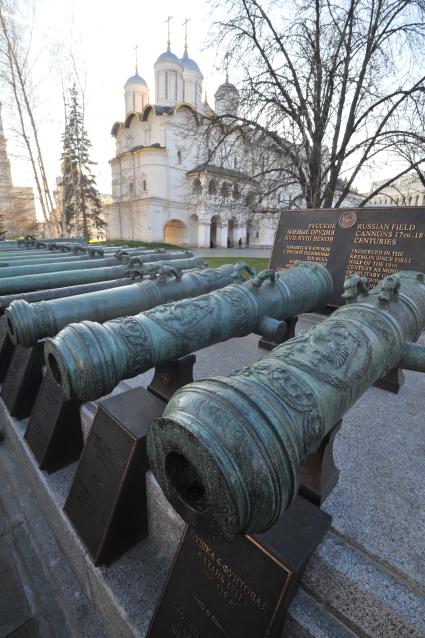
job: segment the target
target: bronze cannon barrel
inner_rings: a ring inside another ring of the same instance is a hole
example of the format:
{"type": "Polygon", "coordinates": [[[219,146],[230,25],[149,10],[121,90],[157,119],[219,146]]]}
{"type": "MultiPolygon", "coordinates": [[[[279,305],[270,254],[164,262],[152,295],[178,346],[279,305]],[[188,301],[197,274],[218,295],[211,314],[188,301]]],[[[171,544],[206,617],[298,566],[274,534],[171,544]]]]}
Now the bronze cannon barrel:
{"type": "MultiPolygon", "coordinates": [[[[352,292],[345,295],[351,303],[339,309],[320,324],[274,349],[270,357],[233,373],[230,377],[215,377],[186,385],[173,396],[160,419],[155,421],[148,437],[148,450],[151,466],[167,498],[184,519],[208,537],[230,542],[238,533],[257,533],[270,529],[298,493],[300,467],[316,452],[325,436],[369,387],[401,362],[410,343],[418,339],[425,325],[425,286],[423,273],[404,272],[387,278],[369,293],[363,290],[353,294],[352,277],[350,285],[352,292]]],[[[421,356],[415,347],[414,359],[417,363],[420,357],[425,369],[425,346],[421,347],[421,356]]]]}
{"type": "Polygon", "coordinates": [[[37,265],[45,263],[57,263],[65,260],[68,263],[75,261],[81,260],[83,261],[95,258],[100,258],[102,255],[97,255],[93,256],[89,254],[77,255],[70,253],[64,254],[50,253],[46,255],[45,254],[39,255],[29,256],[26,254],[21,257],[15,257],[11,258],[7,257],[0,257],[0,261],[7,264],[7,266],[14,266],[37,265]]]}
{"type": "Polygon", "coordinates": [[[37,250],[33,248],[20,248],[22,249],[0,251],[0,255],[1,259],[20,257],[21,256],[27,258],[38,256],[47,256],[52,255],[52,252],[48,250],[37,250]]]}
{"type": "Polygon", "coordinates": [[[70,261],[69,257],[58,262],[36,263],[21,265],[12,265],[0,270],[0,278],[12,277],[65,271],[105,267],[118,265],[122,262],[115,257],[70,261]]]}
{"type": "Polygon", "coordinates": [[[35,345],[40,339],[56,335],[59,331],[70,323],[85,320],[95,321],[101,323],[119,317],[133,315],[149,309],[160,304],[196,296],[232,284],[236,277],[240,277],[241,268],[244,264],[236,266],[228,264],[216,269],[206,269],[202,271],[183,273],[173,268],[164,267],[161,272],[150,279],[115,289],[109,289],[62,299],[29,303],[25,301],[14,301],[6,311],[9,334],[13,343],[29,347],[35,345]]]}
{"type": "MultiPolygon", "coordinates": [[[[9,266],[3,270],[0,268],[0,278],[21,276],[65,271],[106,267],[118,265],[124,260],[130,257],[113,256],[100,258],[72,261],[70,257],[62,261],[51,263],[31,264],[15,266],[9,266]]],[[[185,259],[194,254],[187,251],[181,252],[170,253],[130,255],[137,257],[141,263],[148,262],[167,260],[185,259]]]]}
{"type": "MultiPolygon", "coordinates": [[[[135,270],[135,264],[128,263],[115,266],[93,268],[76,270],[60,271],[49,273],[10,277],[8,278],[0,278],[0,296],[5,295],[36,291],[46,288],[57,288],[72,285],[83,284],[129,276],[126,274],[135,270]]],[[[137,272],[148,272],[154,267],[164,264],[185,269],[201,266],[203,262],[203,258],[186,258],[188,259],[169,260],[154,262],[147,261],[137,265],[137,272]]]]}
{"type": "Polygon", "coordinates": [[[82,248],[78,255],[73,252],[67,253],[58,253],[50,251],[46,254],[33,254],[29,255],[26,253],[11,257],[0,256],[1,263],[10,266],[16,266],[46,263],[56,263],[62,261],[68,263],[79,260],[84,261],[91,259],[98,259],[102,257],[117,257],[120,262],[123,256],[128,256],[166,255],[168,252],[155,249],[149,250],[136,250],[138,251],[119,250],[115,247],[110,249],[86,247],[88,248],[82,248]]]}
{"type": "Polygon", "coordinates": [[[129,378],[152,367],[221,341],[255,332],[277,338],[282,337],[286,329],[284,319],[324,305],[333,287],[331,275],[325,268],[317,264],[303,263],[276,274],[272,271],[265,271],[253,279],[241,284],[237,284],[191,299],[159,306],[139,315],[107,322],[102,325],[87,321],[77,324],[70,324],[53,339],[46,340],[45,353],[47,363],[68,398],[74,397],[81,401],[95,399],[108,393],[123,379],[129,378]]]}
{"type": "Polygon", "coordinates": [[[102,290],[128,285],[134,283],[133,277],[124,277],[119,279],[94,282],[92,283],[40,290],[15,294],[0,296],[0,316],[4,314],[6,308],[10,306],[13,301],[19,300],[23,300],[29,303],[69,297],[102,290]]]}

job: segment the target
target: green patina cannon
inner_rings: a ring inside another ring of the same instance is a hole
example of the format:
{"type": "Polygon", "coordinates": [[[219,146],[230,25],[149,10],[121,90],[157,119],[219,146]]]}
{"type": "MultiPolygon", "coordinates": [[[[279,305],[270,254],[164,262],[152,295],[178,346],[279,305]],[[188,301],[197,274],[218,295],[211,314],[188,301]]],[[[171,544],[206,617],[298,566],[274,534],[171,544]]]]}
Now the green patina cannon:
{"type": "Polygon", "coordinates": [[[317,326],[274,349],[270,357],[236,372],[229,377],[216,377],[192,383],[177,391],[166,407],[162,417],[155,421],[148,437],[148,450],[151,466],[166,496],[183,518],[205,535],[220,541],[230,541],[239,533],[258,533],[271,528],[298,493],[300,468],[318,448],[326,435],[365,391],[396,366],[425,372],[425,346],[415,344],[425,325],[425,286],[423,273],[403,272],[387,278],[368,293],[363,279],[353,275],[346,283],[345,297],[349,303],[317,326]]]}
{"type": "Polygon", "coordinates": [[[0,296],[0,317],[4,314],[5,310],[10,306],[13,301],[19,300],[23,300],[29,303],[69,297],[112,288],[128,285],[134,282],[134,277],[130,276],[112,280],[99,281],[85,284],[38,290],[31,292],[27,292],[0,296]]]}
{"type": "Polygon", "coordinates": [[[235,266],[229,264],[216,269],[206,269],[202,271],[183,273],[179,270],[165,266],[150,279],[113,290],[106,290],[75,296],[71,298],[31,303],[24,301],[14,301],[6,311],[8,330],[13,343],[29,347],[34,345],[41,339],[54,335],[71,322],[90,320],[100,323],[119,317],[137,314],[158,305],[186,298],[195,297],[223,287],[235,282],[242,282],[246,264],[240,263],[235,266]]]}
{"type": "MultiPolygon", "coordinates": [[[[64,253],[59,254],[54,252],[30,254],[26,253],[12,256],[0,256],[1,262],[4,266],[21,266],[34,264],[38,266],[39,264],[46,263],[53,264],[61,261],[68,263],[79,261],[84,261],[104,257],[116,257],[118,264],[122,262],[124,257],[138,256],[159,255],[163,258],[167,258],[167,251],[159,249],[151,250],[118,250],[114,248],[109,249],[103,248],[82,247],[80,252],[64,253]]],[[[185,257],[192,256],[184,252],[185,257]]],[[[160,259],[160,257],[155,257],[155,259],[160,259]]]]}
{"type": "Polygon", "coordinates": [[[73,270],[108,267],[117,265],[121,263],[129,263],[130,260],[137,257],[139,263],[168,260],[185,259],[194,255],[188,251],[180,252],[153,254],[140,254],[128,256],[120,254],[96,259],[86,259],[74,261],[69,257],[65,260],[57,262],[40,263],[35,263],[23,265],[11,266],[0,270],[0,278],[14,277],[37,274],[68,271],[73,270]]]}
{"type": "MultiPolygon", "coordinates": [[[[58,255],[57,253],[50,253],[46,254],[42,254],[30,255],[26,254],[19,256],[8,257],[7,255],[0,258],[3,264],[10,267],[14,266],[37,265],[45,263],[54,263],[66,261],[68,263],[80,260],[88,260],[92,258],[92,256],[88,254],[80,255],[75,255],[70,253],[58,255]]],[[[100,257],[103,255],[96,255],[96,257],[100,257]]]]}
{"type": "Polygon", "coordinates": [[[125,286],[133,283],[134,277],[124,277],[119,279],[102,281],[79,285],[68,286],[60,288],[54,288],[1,296],[0,297],[0,317],[4,314],[6,308],[10,306],[13,301],[22,300],[31,303],[69,297],[107,289],[111,289],[117,287],[125,286]]]}
{"type": "Polygon", "coordinates": [[[160,306],[141,314],[100,324],[89,322],[69,325],[53,339],[46,340],[45,353],[47,363],[67,398],[75,398],[81,401],[95,399],[108,393],[123,379],[131,377],[154,366],[177,358],[218,342],[255,332],[277,342],[283,338],[287,328],[285,319],[324,305],[333,287],[331,275],[323,266],[311,263],[302,263],[276,275],[274,271],[265,271],[252,279],[242,284],[235,284],[196,298],[160,306]]]}
{"type": "Polygon", "coordinates": [[[48,288],[55,288],[115,279],[122,277],[127,277],[129,272],[149,274],[153,267],[164,265],[174,266],[183,269],[195,268],[203,265],[203,258],[192,258],[158,261],[145,261],[138,258],[132,258],[126,263],[114,266],[104,267],[98,266],[100,260],[96,260],[97,267],[74,270],[58,271],[42,274],[38,273],[24,276],[15,276],[0,278],[0,296],[35,291],[48,288]]]}

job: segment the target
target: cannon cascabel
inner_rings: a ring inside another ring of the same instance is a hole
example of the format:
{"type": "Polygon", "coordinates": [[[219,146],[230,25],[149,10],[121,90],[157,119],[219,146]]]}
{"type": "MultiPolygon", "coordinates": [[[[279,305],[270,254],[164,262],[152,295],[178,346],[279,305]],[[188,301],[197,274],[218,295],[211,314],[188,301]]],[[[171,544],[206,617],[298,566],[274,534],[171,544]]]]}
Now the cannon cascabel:
{"type": "Polygon", "coordinates": [[[210,269],[182,274],[180,270],[165,266],[150,279],[142,281],[113,290],[109,289],[71,297],[67,299],[58,299],[31,303],[21,300],[14,301],[5,312],[10,336],[13,343],[29,347],[34,345],[41,339],[55,335],[69,323],[85,320],[95,321],[101,323],[118,317],[134,315],[163,303],[196,296],[221,288],[234,282],[243,280],[242,272],[245,264],[235,265],[228,264],[216,269],[210,269]]]}
{"type": "MultiPolygon", "coordinates": [[[[180,515],[203,535],[222,541],[230,541],[239,533],[258,533],[270,529],[298,493],[300,467],[318,448],[322,440],[350,407],[371,385],[400,363],[411,343],[418,339],[425,324],[425,287],[423,273],[404,272],[388,277],[367,294],[359,277],[350,279],[345,296],[350,303],[313,328],[275,348],[270,356],[227,377],[216,377],[188,384],[173,395],[162,416],[154,422],[148,437],[148,452],[152,469],[167,498],[180,515]]],[[[418,368],[419,354],[415,348],[412,364],[418,368]]],[[[420,358],[425,371],[425,347],[422,346],[420,358]]]]}
{"type": "Polygon", "coordinates": [[[241,337],[253,332],[277,339],[282,337],[286,328],[285,319],[324,305],[332,290],[333,283],[330,273],[319,264],[303,262],[276,275],[274,271],[265,271],[245,283],[237,284],[191,299],[159,306],[141,314],[107,322],[102,325],[91,322],[67,325],[54,339],[46,339],[45,352],[46,362],[68,399],[73,397],[81,401],[95,399],[111,391],[121,380],[132,377],[154,366],[216,343],[235,337],[241,337]]]}

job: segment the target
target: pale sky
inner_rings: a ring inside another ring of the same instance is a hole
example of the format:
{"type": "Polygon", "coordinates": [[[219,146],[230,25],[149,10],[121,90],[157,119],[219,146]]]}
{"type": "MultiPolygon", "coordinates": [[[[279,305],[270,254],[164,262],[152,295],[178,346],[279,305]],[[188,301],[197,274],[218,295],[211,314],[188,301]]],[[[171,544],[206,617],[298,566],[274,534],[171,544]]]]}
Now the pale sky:
{"type": "MultiPolygon", "coordinates": [[[[202,0],[196,2],[163,0],[159,2],[126,0],[110,3],[100,0],[34,0],[35,20],[33,31],[33,53],[37,58],[34,64],[34,78],[40,98],[38,117],[41,122],[42,142],[50,182],[53,188],[59,169],[63,123],[62,82],[63,68],[69,68],[69,52],[72,48],[81,77],[86,79],[86,127],[92,143],[92,159],[99,163],[94,169],[99,190],[104,193],[111,193],[111,176],[108,162],[114,155],[114,141],[110,134],[113,123],[125,118],[123,89],[126,79],[134,73],[135,61],[134,46],[138,45],[138,61],[139,73],[147,82],[154,100],[154,79],[153,66],[157,58],[167,48],[167,16],[173,16],[171,23],[171,50],[181,58],[184,48],[184,19],[190,18],[188,29],[188,53],[199,65],[204,77],[204,86],[208,91],[208,99],[212,104],[214,91],[224,79],[224,71],[216,69],[221,63],[214,50],[206,50],[205,45],[211,20],[208,4],[202,0]]],[[[18,185],[28,185],[33,182],[28,164],[19,158],[20,152],[13,135],[14,113],[5,103],[3,118],[14,182],[18,185]]]]}
{"type": "MultiPolygon", "coordinates": [[[[111,3],[104,0],[19,0],[30,17],[34,6],[34,22],[32,39],[33,79],[39,99],[37,120],[40,124],[41,139],[50,185],[54,188],[56,177],[60,174],[61,137],[63,130],[63,112],[62,85],[69,86],[70,52],[72,51],[78,71],[86,87],[86,127],[92,143],[92,159],[98,163],[93,169],[101,193],[111,193],[111,177],[109,161],[115,154],[114,141],[110,134],[113,123],[125,118],[123,88],[127,78],[134,74],[135,60],[134,46],[138,45],[138,61],[139,73],[147,82],[154,100],[154,62],[167,47],[167,16],[173,16],[171,23],[171,50],[180,57],[184,48],[184,19],[190,18],[188,33],[189,54],[199,65],[204,76],[204,90],[207,89],[209,102],[213,106],[215,90],[225,80],[220,51],[205,47],[213,17],[210,12],[210,3],[206,0],[164,0],[160,2],[127,0],[111,3]]],[[[34,185],[29,162],[24,161],[12,127],[16,126],[16,115],[3,92],[2,98],[5,134],[8,139],[8,150],[12,165],[13,180],[16,185],[34,185]]],[[[368,176],[364,175],[358,186],[365,192],[369,186],[368,176]]],[[[230,80],[237,84],[237,69],[230,68],[230,80]]],[[[384,166],[373,176],[379,179],[387,173],[384,166]]]]}

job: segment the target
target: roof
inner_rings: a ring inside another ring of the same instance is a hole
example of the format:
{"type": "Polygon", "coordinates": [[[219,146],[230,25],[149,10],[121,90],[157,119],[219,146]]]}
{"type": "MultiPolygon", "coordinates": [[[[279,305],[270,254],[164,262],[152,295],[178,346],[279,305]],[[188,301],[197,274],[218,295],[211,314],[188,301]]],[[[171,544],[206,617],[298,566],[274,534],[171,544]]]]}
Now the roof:
{"type": "Polygon", "coordinates": [[[199,73],[201,73],[201,72],[197,63],[188,56],[188,52],[186,46],[184,52],[182,59],[181,57],[180,62],[185,69],[187,69],[195,71],[199,73]]]}
{"type": "Polygon", "coordinates": [[[156,62],[156,63],[167,62],[174,63],[180,65],[180,61],[178,57],[173,53],[171,51],[169,47],[168,47],[167,51],[163,52],[158,58],[156,62]]]}
{"type": "Polygon", "coordinates": [[[166,146],[162,146],[158,143],[154,143],[154,144],[147,146],[141,145],[137,145],[116,155],[113,159],[117,159],[126,155],[126,154],[136,152],[140,150],[149,149],[156,149],[165,150],[166,146]]]}
{"type": "Polygon", "coordinates": [[[145,80],[136,72],[134,76],[129,77],[125,85],[126,86],[130,84],[139,84],[143,85],[147,87],[147,84],[145,80]]]}
{"type": "Polygon", "coordinates": [[[251,179],[249,175],[236,170],[217,166],[207,163],[203,163],[193,168],[186,172],[187,175],[203,172],[208,172],[210,173],[242,180],[249,180],[251,179]]]}
{"type": "Polygon", "coordinates": [[[215,94],[214,98],[219,98],[224,96],[229,93],[234,93],[239,94],[239,92],[235,85],[234,85],[226,80],[223,84],[219,86],[215,94]]]}

